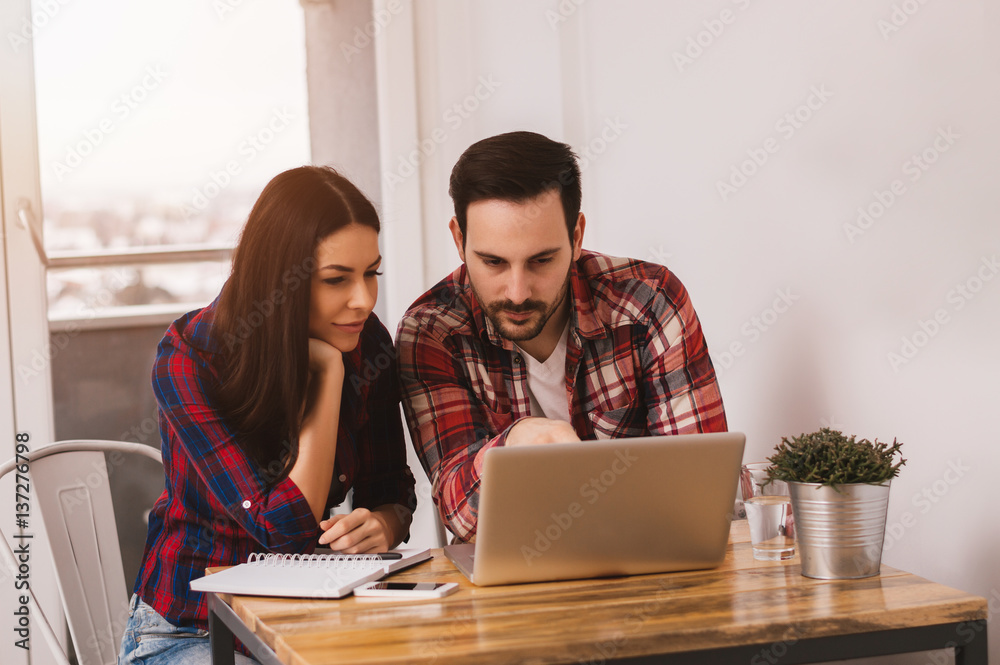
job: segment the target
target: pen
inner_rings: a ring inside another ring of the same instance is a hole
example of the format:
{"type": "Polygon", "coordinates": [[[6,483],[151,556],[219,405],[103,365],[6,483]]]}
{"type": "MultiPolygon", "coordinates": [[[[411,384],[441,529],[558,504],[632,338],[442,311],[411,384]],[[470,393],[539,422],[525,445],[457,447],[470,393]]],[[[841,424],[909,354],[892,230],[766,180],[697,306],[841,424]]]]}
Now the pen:
{"type": "Polygon", "coordinates": [[[353,558],[375,557],[382,560],[397,560],[402,558],[402,554],[398,552],[383,552],[385,553],[361,554],[339,554],[338,557],[353,558]]]}

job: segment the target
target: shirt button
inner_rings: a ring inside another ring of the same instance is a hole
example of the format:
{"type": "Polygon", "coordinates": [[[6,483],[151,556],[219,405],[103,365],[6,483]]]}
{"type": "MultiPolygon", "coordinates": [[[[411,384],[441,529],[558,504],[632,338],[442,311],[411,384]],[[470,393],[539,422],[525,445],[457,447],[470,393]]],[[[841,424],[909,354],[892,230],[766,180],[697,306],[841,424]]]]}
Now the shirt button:
{"type": "Polygon", "coordinates": [[[245,509],[249,509],[252,505],[250,501],[245,499],[242,503],[242,507],[245,509]]]}
{"type": "Polygon", "coordinates": [[[522,361],[522,359],[520,355],[518,355],[514,357],[514,363],[516,364],[520,364],[522,361]]]}
{"type": "Polygon", "coordinates": [[[339,477],[340,482],[346,482],[347,478],[346,474],[341,474],[339,477]]]}

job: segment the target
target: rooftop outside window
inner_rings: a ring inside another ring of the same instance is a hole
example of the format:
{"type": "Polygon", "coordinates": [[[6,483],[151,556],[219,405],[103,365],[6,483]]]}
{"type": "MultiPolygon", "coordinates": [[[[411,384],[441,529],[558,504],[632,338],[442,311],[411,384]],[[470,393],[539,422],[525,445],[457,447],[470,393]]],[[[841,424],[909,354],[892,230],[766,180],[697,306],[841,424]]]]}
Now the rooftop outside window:
{"type": "Polygon", "coordinates": [[[86,3],[33,3],[33,13],[52,14],[34,34],[39,153],[45,249],[53,263],[48,276],[49,318],[90,318],[97,309],[164,303],[204,304],[217,294],[230,269],[224,252],[215,251],[208,262],[198,253],[174,257],[138,257],[104,267],[81,267],[89,256],[140,248],[181,249],[232,247],[255,199],[267,181],[282,170],[310,162],[308,129],[303,11],[297,1],[244,2],[240,0],[174,0],[169,3],[139,3],[128,0],[92,0],[86,3]],[[84,256],[70,266],[61,259],[81,252],[84,256]]]}

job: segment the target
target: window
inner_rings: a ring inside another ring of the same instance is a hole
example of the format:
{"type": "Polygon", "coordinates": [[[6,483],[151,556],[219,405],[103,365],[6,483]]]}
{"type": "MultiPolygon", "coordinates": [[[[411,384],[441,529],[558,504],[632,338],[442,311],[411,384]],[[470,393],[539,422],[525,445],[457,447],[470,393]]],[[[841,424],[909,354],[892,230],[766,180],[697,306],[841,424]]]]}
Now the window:
{"type": "MultiPolygon", "coordinates": [[[[282,170],[310,162],[302,7],[295,1],[177,0],[167,3],[142,3],[131,0],[92,0],[86,3],[47,3],[51,16],[34,34],[39,153],[45,248],[50,257],[48,285],[50,317],[87,317],[99,308],[166,303],[204,304],[217,294],[228,272],[228,253],[255,199],[268,180],[282,170]]],[[[33,14],[44,11],[35,1],[33,14]]]]}

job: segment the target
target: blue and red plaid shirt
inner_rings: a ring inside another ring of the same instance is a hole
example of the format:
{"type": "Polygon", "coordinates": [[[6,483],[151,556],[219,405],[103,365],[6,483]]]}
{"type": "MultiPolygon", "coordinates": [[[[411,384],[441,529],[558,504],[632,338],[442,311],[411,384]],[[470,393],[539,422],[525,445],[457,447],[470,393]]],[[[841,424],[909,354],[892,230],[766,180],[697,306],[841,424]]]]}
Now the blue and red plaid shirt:
{"type": "MultiPolygon", "coordinates": [[[[566,383],[571,423],[581,439],[612,438],[725,431],[728,427],[716,376],[697,315],[681,282],[664,266],[585,251],[571,269],[572,307],[566,359],[566,383]]],[[[404,412],[419,458],[432,483],[432,495],[444,523],[462,541],[472,540],[476,534],[480,477],[485,451],[504,444],[508,430],[520,419],[531,415],[527,379],[528,373],[512,342],[500,336],[475,299],[464,264],[418,299],[401,319],[396,338],[404,412]]]]}
{"type": "MultiPolygon", "coordinates": [[[[218,343],[212,336],[214,305],[190,312],[173,323],[159,345],[151,379],[158,405],[166,488],[150,513],[144,560],[133,591],[173,625],[207,628],[206,594],[190,591],[190,581],[203,576],[207,567],[233,565],[244,562],[252,552],[310,553],[315,549],[320,531],[309,505],[295,483],[287,477],[269,487],[264,473],[235,441],[233,430],[209,399],[209,387],[219,380],[212,360],[218,343]]],[[[344,355],[345,378],[340,415],[335,468],[327,508],[342,502],[348,489],[354,487],[353,506],[370,508],[395,503],[415,508],[414,479],[407,465],[391,336],[373,313],[368,319],[356,349],[344,355]]]]}

